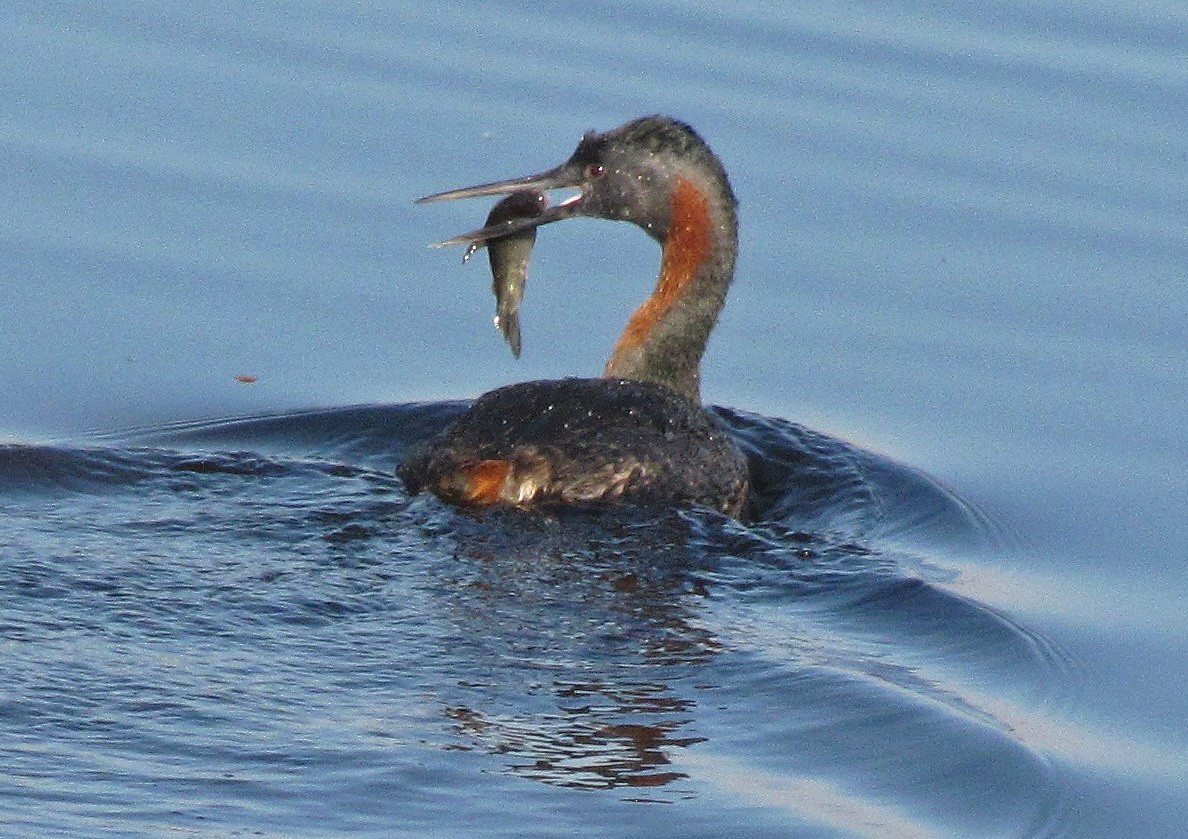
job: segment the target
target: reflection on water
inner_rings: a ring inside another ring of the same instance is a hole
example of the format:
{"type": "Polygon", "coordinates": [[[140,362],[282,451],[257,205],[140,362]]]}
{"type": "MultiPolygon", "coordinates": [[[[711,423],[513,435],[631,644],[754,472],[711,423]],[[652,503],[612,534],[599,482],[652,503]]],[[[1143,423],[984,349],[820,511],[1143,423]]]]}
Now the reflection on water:
{"type": "Polygon", "coordinates": [[[478,748],[504,757],[508,771],[550,783],[577,788],[661,787],[686,777],[670,767],[670,751],[702,740],[684,729],[696,716],[696,702],[678,691],[679,684],[720,649],[715,637],[695,621],[704,586],[690,571],[697,567],[697,551],[687,547],[691,530],[682,518],[668,513],[609,518],[594,514],[560,515],[494,510],[451,530],[448,549],[459,560],[442,584],[449,593],[448,609],[477,673],[500,674],[500,678],[456,685],[460,704],[444,709],[461,741],[446,748],[478,748]],[[524,714],[525,698],[541,709],[533,715],[524,714]]]}

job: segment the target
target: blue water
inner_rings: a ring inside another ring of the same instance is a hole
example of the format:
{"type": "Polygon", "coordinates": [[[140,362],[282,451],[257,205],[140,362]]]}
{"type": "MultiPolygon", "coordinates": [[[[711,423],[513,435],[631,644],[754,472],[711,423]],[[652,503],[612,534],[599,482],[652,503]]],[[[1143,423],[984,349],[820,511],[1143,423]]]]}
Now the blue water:
{"type": "Polygon", "coordinates": [[[0,640],[0,826],[4,835],[417,835],[1178,836],[1188,816],[1188,702],[1184,394],[1188,392],[1187,171],[1188,20],[1178,4],[892,4],[745,9],[702,3],[547,6],[489,3],[429,12],[413,4],[206,9],[148,2],[90,9],[11,4],[0,11],[0,291],[0,640]],[[470,397],[507,381],[594,373],[656,271],[656,247],[629,226],[577,220],[541,232],[524,305],[524,357],[514,362],[497,332],[484,268],[424,245],[481,223],[486,203],[413,207],[416,195],[541,169],[566,157],[582,132],[657,111],[692,122],[725,161],[742,206],[738,278],[703,368],[704,389],[761,472],[765,514],[746,525],[692,511],[620,510],[608,515],[464,514],[404,491],[393,471],[404,448],[438,428],[470,397]]]}

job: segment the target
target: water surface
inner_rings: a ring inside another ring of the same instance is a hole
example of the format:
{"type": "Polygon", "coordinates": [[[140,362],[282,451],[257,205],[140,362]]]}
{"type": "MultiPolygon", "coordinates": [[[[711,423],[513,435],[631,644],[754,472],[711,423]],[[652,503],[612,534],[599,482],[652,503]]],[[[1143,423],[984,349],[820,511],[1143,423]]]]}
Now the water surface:
{"type": "Polygon", "coordinates": [[[21,3],[0,12],[0,150],[0,284],[0,517],[0,635],[5,653],[0,819],[6,835],[197,834],[477,834],[1174,836],[1186,820],[1185,503],[1186,279],[1184,11],[1177,4],[801,5],[762,11],[692,2],[604,5],[463,4],[433,13],[402,4],[201,10],[147,2],[76,11],[21,3]],[[487,204],[413,207],[418,194],[538,170],[566,157],[581,133],[658,111],[692,122],[725,161],[742,206],[738,279],[704,365],[704,392],[765,471],[767,514],[743,525],[698,512],[622,511],[615,515],[461,514],[403,492],[393,468],[405,447],[447,421],[463,399],[508,381],[595,373],[657,267],[656,247],[629,226],[578,220],[541,232],[525,302],[523,358],[514,362],[494,327],[485,271],[424,245],[478,224],[487,204]]]}

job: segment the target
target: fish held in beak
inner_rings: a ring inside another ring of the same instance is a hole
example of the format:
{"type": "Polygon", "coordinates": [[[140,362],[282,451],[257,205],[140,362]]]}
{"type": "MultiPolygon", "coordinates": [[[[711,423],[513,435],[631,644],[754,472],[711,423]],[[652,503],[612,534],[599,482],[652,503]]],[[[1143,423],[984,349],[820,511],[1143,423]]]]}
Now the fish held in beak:
{"type": "MultiPolygon", "coordinates": [[[[480,248],[486,246],[492,275],[492,288],[496,301],[495,323],[504,336],[516,358],[521,354],[521,333],[518,312],[525,289],[528,270],[536,236],[536,226],[531,226],[509,233],[471,240],[463,258],[464,263],[480,248]]],[[[484,229],[497,230],[516,220],[538,218],[548,207],[548,196],[540,189],[525,189],[513,193],[495,205],[487,217],[484,229]]]]}

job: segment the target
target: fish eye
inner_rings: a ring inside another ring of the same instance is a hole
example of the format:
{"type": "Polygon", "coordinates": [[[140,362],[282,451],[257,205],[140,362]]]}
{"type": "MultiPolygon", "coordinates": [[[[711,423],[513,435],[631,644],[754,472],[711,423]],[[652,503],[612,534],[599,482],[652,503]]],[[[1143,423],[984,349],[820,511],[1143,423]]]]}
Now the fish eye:
{"type": "Polygon", "coordinates": [[[605,175],[605,168],[603,164],[599,163],[593,163],[586,166],[585,174],[588,179],[599,179],[605,175]]]}

